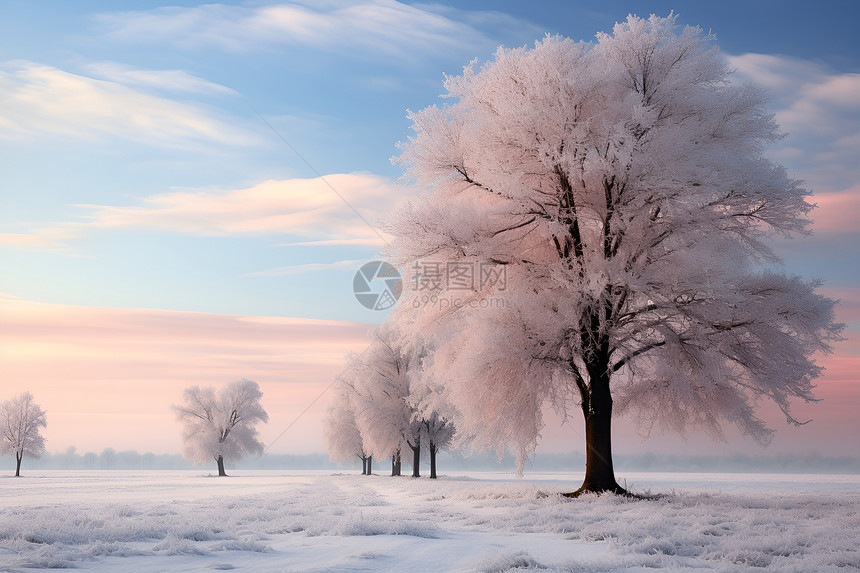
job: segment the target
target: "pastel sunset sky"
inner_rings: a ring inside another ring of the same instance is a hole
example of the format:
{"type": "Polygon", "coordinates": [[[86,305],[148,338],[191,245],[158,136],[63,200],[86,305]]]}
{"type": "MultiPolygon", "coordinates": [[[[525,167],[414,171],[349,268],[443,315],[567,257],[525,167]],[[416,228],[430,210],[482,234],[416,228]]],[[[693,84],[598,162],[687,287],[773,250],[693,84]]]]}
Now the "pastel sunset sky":
{"type": "MultiPolygon", "coordinates": [[[[526,46],[550,32],[588,41],[629,14],[678,14],[678,23],[712,30],[738,81],[754,80],[769,92],[772,110],[788,136],[768,151],[814,192],[814,235],[774,242],[787,272],[824,281],[820,292],[841,300],[836,316],[847,325],[844,341],[819,362],[828,369],[818,383],[820,403],[796,406],[797,417],[813,421],[800,428],[788,427],[777,409],[763,404],[762,414],[779,431],[767,451],[730,432],[728,444],[714,444],[703,436],[654,436],[644,444],[628,421],[620,420],[615,436],[616,452],[711,453],[801,453],[815,450],[826,455],[860,455],[860,145],[860,3],[822,0],[813,4],[775,0],[709,2],[584,0],[575,2],[445,1],[429,4],[375,0],[278,3],[263,1],[210,4],[190,2],[29,2],[0,0],[0,401],[29,389],[48,414],[48,451],[106,449],[180,453],[180,427],[169,410],[189,384],[221,386],[243,377],[259,382],[271,420],[260,433],[272,453],[325,452],[320,421],[330,398],[325,392],[349,352],[365,348],[368,330],[387,314],[363,308],[352,295],[353,275],[383,246],[377,224],[414,194],[389,160],[409,133],[406,112],[438,102],[443,74],[458,74],[471,59],[488,60],[497,46],[526,46]]],[[[562,423],[551,415],[538,452],[583,450],[580,419],[562,423]]]]}

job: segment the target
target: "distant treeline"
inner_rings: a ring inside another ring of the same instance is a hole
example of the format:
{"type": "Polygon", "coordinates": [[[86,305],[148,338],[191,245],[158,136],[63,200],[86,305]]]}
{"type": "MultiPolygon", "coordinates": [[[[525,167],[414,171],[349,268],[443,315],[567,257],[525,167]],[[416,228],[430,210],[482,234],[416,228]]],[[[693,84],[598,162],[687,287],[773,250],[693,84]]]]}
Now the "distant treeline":
{"type": "MultiPolygon", "coordinates": [[[[844,456],[824,456],[814,452],[800,454],[697,456],[648,453],[636,454],[615,454],[615,471],[790,473],[860,473],[860,457],[844,456]]],[[[98,454],[91,452],[80,454],[71,448],[64,453],[45,453],[39,459],[25,458],[22,465],[26,469],[90,470],[185,470],[198,468],[205,471],[210,467],[194,466],[177,454],[161,454],[120,451],[108,448],[98,454]]],[[[360,470],[362,464],[357,458],[353,464],[338,464],[330,462],[326,453],[300,455],[267,454],[259,458],[248,458],[227,467],[234,469],[312,469],[341,471],[360,470]]],[[[513,456],[506,456],[500,460],[495,455],[477,455],[468,457],[439,453],[440,474],[456,471],[515,471],[516,464],[513,456]]],[[[585,455],[581,451],[565,454],[540,454],[526,464],[525,472],[556,471],[582,471],[585,465],[585,455]]],[[[15,460],[10,456],[0,456],[0,470],[14,470],[15,460]]],[[[390,460],[375,460],[375,473],[385,474],[390,468],[390,460]]]]}
{"type": "MultiPolygon", "coordinates": [[[[203,467],[193,465],[178,454],[155,454],[150,452],[142,453],[135,451],[116,451],[112,448],[107,448],[98,454],[91,452],[80,454],[71,449],[64,453],[45,453],[39,458],[24,458],[22,464],[25,469],[94,470],[165,470],[212,469],[207,466],[203,467]]],[[[260,458],[248,458],[233,464],[227,464],[227,468],[252,469],[342,469],[350,465],[330,463],[327,454],[287,455],[267,454],[260,458]]],[[[10,456],[0,456],[0,469],[14,469],[14,459],[10,456]]]]}

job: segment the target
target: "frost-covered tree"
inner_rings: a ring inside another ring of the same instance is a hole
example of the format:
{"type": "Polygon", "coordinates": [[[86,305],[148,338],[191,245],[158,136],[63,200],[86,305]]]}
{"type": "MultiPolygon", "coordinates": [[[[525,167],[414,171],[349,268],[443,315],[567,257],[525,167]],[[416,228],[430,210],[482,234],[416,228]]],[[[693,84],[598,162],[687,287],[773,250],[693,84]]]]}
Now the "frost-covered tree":
{"type": "Polygon", "coordinates": [[[16,477],[20,477],[21,462],[25,454],[37,457],[45,452],[45,440],[41,433],[41,429],[47,426],[46,412],[33,402],[34,398],[30,392],[24,392],[19,396],[9,399],[0,404],[0,454],[10,453],[15,455],[16,463],[16,477]]]}
{"type": "Polygon", "coordinates": [[[356,423],[354,379],[352,375],[354,371],[353,364],[357,357],[349,357],[349,364],[335,383],[335,398],[326,415],[324,423],[324,431],[331,461],[342,462],[358,457],[362,462],[362,474],[370,474],[372,470],[370,455],[366,450],[362,436],[356,423]]]}
{"type": "MultiPolygon", "coordinates": [[[[408,450],[412,453],[413,477],[420,477],[422,445],[430,453],[431,477],[436,477],[436,455],[439,449],[448,445],[454,430],[449,415],[444,415],[438,408],[442,400],[424,380],[421,362],[421,353],[407,350],[394,324],[382,324],[374,330],[372,342],[360,356],[353,356],[339,379],[348,395],[349,409],[361,439],[363,450],[378,458],[392,457],[392,475],[400,475],[401,452],[408,450]]],[[[352,429],[344,426],[343,431],[348,435],[352,434],[352,429]]]]}
{"type": "MultiPolygon", "coordinates": [[[[357,425],[369,450],[378,457],[399,458],[401,450],[408,449],[412,451],[413,477],[420,476],[420,460],[422,423],[417,411],[410,399],[411,374],[410,369],[410,357],[394,344],[395,330],[392,324],[384,324],[374,330],[372,344],[352,363],[358,382],[355,400],[357,425]]],[[[394,474],[399,462],[393,461],[394,474]]]]}
{"type": "Polygon", "coordinates": [[[183,424],[183,438],[185,446],[185,458],[192,462],[201,464],[214,459],[217,463],[219,476],[226,476],[224,461],[234,461],[251,454],[262,454],[264,447],[259,440],[256,424],[268,422],[268,415],[260,403],[262,394],[257,383],[243,378],[224,387],[217,394],[213,387],[192,386],[184,390],[184,405],[172,407],[178,418],[183,424]]]}
{"type": "Polygon", "coordinates": [[[764,155],[766,145],[782,136],[757,86],[732,84],[730,71],[711,38],[696,27],[677,28],[673,17],[630,18],[589,44],[550,35],[531,48],[499,49],[492,61],[479,68],[474,62],[444,83],[450,104],[410,114],[416,134],[405,143],[398,159],[408,175],[429,192],[396,216],[388,226],[395,239],[388,256],[405,271],[415,267],[415,283],[438,300],[451,293],[461,298],[459,305],[401,305],[394,316],[416,336],[432,337],[437,347],[433,364],[459,411],[458,432],[482,446],[517,448],[520,468],[537,443],[543,406],[552,405],[564,415],[576,404],[584,417],[587,463],[582,491],[621,491],[614,476],[611,445],[612,412],[634,414],[646,434],[656,427],[681,431],[696,426],[721,439],[721,419],[735,423],[742,432],[766,443],[771,433],[753,409],[761,397],[775,401],[791,424],[790,400],[813,401],[812,380],[822,371],[811,358],[839,337],[840,326],[834,323],[834,302],[815,293],[815,284],[773,269],[778,257],[762,242],[770,235],[789,236],[808,232],[808,192],[764,155]],[[428,262],[471,265],[476,269],[474,290],[456,292],[426,271],[428,262]],[[504,271],[504,280],[485,280],[484,268],[504,271]]]}
{"type": "Polygon", "coordinates": [[[436,461],[438,452],[442,449],[448,446],[454,434],[454,426],[448,419],[436,412],[433,412],[421,419],[422,425],[422,433],[425,437],[430,461],[430,478],[437,479],[437,465],[436,461]]]}
{"type": "Polygon", "coordinates": [[[450,446],[455,433],[454,419],[458,413],[448,399],[448,394],[444,385],[437,382],[432,378],[433,368],[427,368],[434,355],[427,346],[421,346],[416,358],[412,362],[411,372],[412,380],[410,387],[409,402],[416,412],[415,417],[421,421],[421,439],[426,445],[429,456],[430,466],[430,478],[436,479],[437,475],[437,467],[436,458],[439,451],[450,446]]]}

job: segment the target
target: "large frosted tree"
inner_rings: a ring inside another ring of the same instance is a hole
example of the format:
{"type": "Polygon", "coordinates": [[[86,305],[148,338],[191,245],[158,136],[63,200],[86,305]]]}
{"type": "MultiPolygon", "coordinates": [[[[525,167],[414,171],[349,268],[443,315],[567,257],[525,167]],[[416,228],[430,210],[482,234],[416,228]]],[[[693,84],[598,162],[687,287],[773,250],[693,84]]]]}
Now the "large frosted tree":
{"type": "Polygon", "coordinates": [[[16,461],[16,477],[20,476],[21,463],[25,454],[37,457],[45,451],[45,440],[41,433],[41,429],[47,426],[46,412],[34,402],[34,396],[29,392],[25,392],[18,396],[3,402],[0,406],[0,454],[7,453],[14,454],[16,461]]]}
{"type": "Polygon", "coordinates": [[[782,137],[758,87],[732,83],[730,71],[709,36],[696,27],[677,28],[673,17],[630,18],[588,44],[550,35],[531,48],[499,49],[493,60],[479,68],[474,62],[445,82],[449,104],[410,114],[416,134],[405,143],[398,159],[408,175],[427,191],[389,223],[394,240],[389,254],[432,304],[401,304],[394,315],[410,336],[435,340],[434,366],[461,414],[457,432],[474,444],[499,448],[514,444],[521,464],[534,449],[542,426],[541,409],[550,404],[565,415],[576,405],[584,417],[587,463],[582,491],[620,491],[612,466],[611,425],[612,413],[633,413],[647,434],[654,426],[681,431],[696,426],[721,439],[721,421],[730,421],[751,437],[766,443],[771,432],[753,410],[761,397],[775,401],[791,424],[790,401],[813,401],[812,381],[821,372],[812,355],[829,351],[841,328],[833,323],[833,301],[814,293],[815,284],[782,273],[764,240],[770,235],[787,236],[808,232],[808,192],[765,156],[766,145],[782,137]],[[473,289],[437,276],[440,265],[475,268],[473,289]],[[458,304],[438,303],[456,295],[458,304]]]}
{"type": "Polygon", "coordinates": [[[226,476],[225,461],[234,461],[251,454],[262,454],[264,448],[258,437],[256,424],[268,422],[268,415],[260,403],[262,395],[257,382],[243,379],[225,386],[217,393],[213,387],[192,386],[184,390],[184,405],[172,407],[178,419],[183,423],[183,438],[185,445],[185,458],[195,463],[205,463],[215,459],[220,476],[226,476]]]}

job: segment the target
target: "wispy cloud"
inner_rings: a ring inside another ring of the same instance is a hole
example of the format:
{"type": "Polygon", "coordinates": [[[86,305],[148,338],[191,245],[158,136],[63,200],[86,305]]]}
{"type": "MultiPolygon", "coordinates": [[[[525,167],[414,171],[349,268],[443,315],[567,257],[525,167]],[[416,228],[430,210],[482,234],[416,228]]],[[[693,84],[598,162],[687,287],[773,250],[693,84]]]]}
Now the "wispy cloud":
{"type": "Polygon", "coordinates": [[[34,233],[0,233],[0,245],[13,246],[41,247],[52,246],[59,246],[59,243],[55,241],[34,233]]]}
{"type": "Polygon", "coordinates": [[[70,248],[68,241],[79,235],[73,230],[60,225],[55,227],[47,226],[34,229],[28,232],[6,232],[0,233],[0,248],[9,248],[30,251],[37,251],[56,252],[72,256],[80,256],[70,248]]]}
{"type": "MultiPolygon", "coordinates": [[[[818,290],[824,295],[838,300],[839,302],[836,308],[837,321],[846,322],[849,331],[852,331],[856,335],[860,335],[860,287],[823,287],[818,290]]],[[[860,377],[860,369],[855,373],[860,377]]],[[[860,357],[860,351],[857,351],[858,357],[860,357]]]]}
{"type": "MultiPolygon", "coordinates": [[[[28,232],[0,233],[0,246],[44,250],[65,250],[69,252],[74,239],[93,232],[117,231],[125,229],[148,229],[202,236],[251,236],[282,235],[296,240],[275,243],[271,246],[352,245],[381,246],[385,235],[370,225],[375,225],[411,197],[414,190],[393,183],[390,179],[371,174],[357,173],[353,174],[335,174],[309,179],[268,180],[246,188],[223,191],[206,190],[172,192],[144,197],[135,205],[104,205],[84,204],[72,205],[87,210],[82,221],[71,221],[43,224],[28,232]]],[[[301,270],[274,269],[260,274],[293,274],[314,269],[301,270]]]]}
{"type": "Polygon", "coordinates": [[[247,273],[242,276],[266,276],[264,277],[302,274],[310,272],[338,270],[356,270],[365,260],[343,260],[331,263],[312,263],[284,266],[266,270],[247,273]]]}
{"type": "Polygon", "coordinates": [[[857,215],[860,173],[860,106],[860,73],[836,73],[821,64],[784,56],[759,54],[745,54],[729,58],[741,81],[754,81],[768,90],[772,100],[771,106],[781,127],[788,132],[789,137],[773,150],[774,156],[788,167],[796,177],[805,179],[821,209],[813,214],[816,220],[816,231],[859,231],[858,217],[847,214],[857,215]]]}
{"type": "Polygon", "coordinates": [[[819,232],[860,232],[860,184],[856,184],[843,191],[828,193],[816,193],[812,199],[818,206],[813,212],[814,229],[819,232]]]}
{"type": "MultiPolygon", "coordinates": [[[[348,245],[371,246],[376,246],[380,245],[379,235],[373,237],[369,237],[346,239],[333,239],[310,241],[284,242],[274,243],[270,246],[277,247],[310,246],[324,246],[339,245],[344,246],[348,245]]],[[[381,232],[382,236],[386,236],[386,233],[381,232]]]]}
{"type": "Polygon", "coordinates": [[[236,91],[230,88],[204,79],[182,70],[154,70],[137,68],[116,62],[95,62],[84,67],[93,77],[130,86],[136,86],[168,91],[173,91],[200,94],[220,94],[239,95],[236,91]]]}
{"type": "Polygon", "coordinates": [[[112,70],[114,79],[97,79],[72,73],[50,66],[27,61],[14,61],[0,64],[0,137],[19,138],[50,134],[95,140],[115,138],[168,147],[187,147],[213,144],[246,146],[259,143],[259,139],[247,129],[237,126],[238,122],[203,104],[177,101],[142,91],[131,86],[145,86],[189,91],[213,89],[215,85],[181,72],[174,71],[162,72],[137,70],[113,66],[101,70],[100,75],[112,70]]]}
{"type": "Polygon", "coordinates": [[[357,55],[366,52],[382,53],[397,59],[414,59],[422,55],[455,50],[474,51],[477,46],[491,50],[498,42],[487,37],[479,28],[483,25],[528,27],[530,24],[496,12],[447,10],[431,5],[410,5],[390,0],[315,3],[293,2],[261,6],[233,6],[214,4],[190,7],[173,7],[100,15],[99,21],[107,27],[111,38],[143,43],[161,42],[184,48],[216,47],[234,51],[258,50],[273,45],[305,45],[313,48],[357,55]]]}
{"type": "Polygon", "coordinates": [[[382,243],[375,231],[357,216],[353,208],[372,224],[403,200],[405,190],[385,178],[370,174],[334,174],[310,179],[268,180],[247,188],[219,192],[207,191],[166,193],[144,198],[139,206],[78,205],[90,211],[89,221],[80,226],[104,228],[152,228],[191,234],[216,236],[239,235],[280,234],[330,241],[370,240],[377,244],[382,243]]]}

